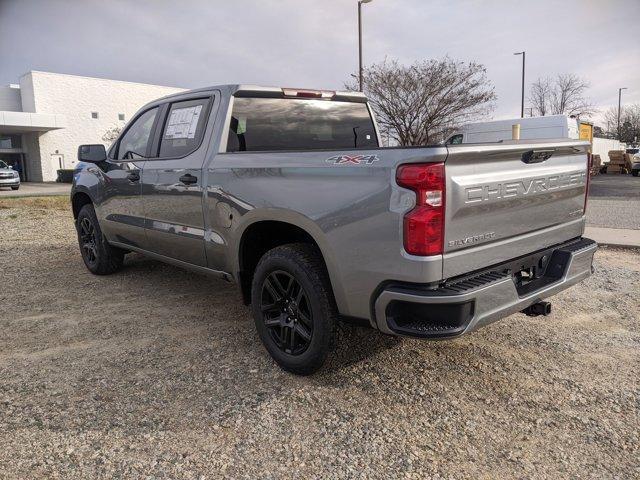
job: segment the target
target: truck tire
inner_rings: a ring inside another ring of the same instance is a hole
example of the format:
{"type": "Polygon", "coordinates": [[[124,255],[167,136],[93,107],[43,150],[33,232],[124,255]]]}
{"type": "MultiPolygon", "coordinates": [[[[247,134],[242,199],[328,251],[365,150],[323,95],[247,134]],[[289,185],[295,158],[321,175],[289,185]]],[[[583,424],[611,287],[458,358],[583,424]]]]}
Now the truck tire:
{"type": "Polygon", "coordinates": [[[254,274],[251,293],[252,309],[257,331],[268,352],[282,369],[298,375],[310,375],[322,367],[335,342],[338,313],[327,272],[320,253],[313,245],[297,243],[283,245],[270,250],[260,259],[254,274]]]}
{"type": "Polygon", "coordinates": [[[99,275],[105,275],[113,273],[120,269],[123,263],[125,252],[108,244],[107,240],[102,233],[93,205],[87,203],[81,209],[78,215],[76,226],[78,237],[79,246],[83,260],[87,268],[91,273],[99,275]]]}
{"type": "Polygon", "coordinates": [[[640,170],[632,170],[632,174],[634,177],[638,177],[640,174],[640,170]]]}

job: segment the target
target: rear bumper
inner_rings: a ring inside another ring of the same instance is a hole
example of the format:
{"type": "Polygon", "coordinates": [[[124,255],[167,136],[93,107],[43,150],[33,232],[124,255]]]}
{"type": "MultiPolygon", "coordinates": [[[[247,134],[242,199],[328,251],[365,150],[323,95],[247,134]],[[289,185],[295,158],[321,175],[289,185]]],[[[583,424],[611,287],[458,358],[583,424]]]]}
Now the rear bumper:
{"type": "Polygon", "coordinates": [[[428,338],[450,338],[464,334],[524,309],[542,299],[553,295],[587,278],[592,273],[592,263],[597,244],[593,240],[581,238],[501,264],[466,277],[448,280],[436,289],[415,285],[389,285],[379,294],[374,304],[376,323],[380,330],[389,334],[428,338]],[[544,269],[538,278],[524,285],[515,283],[514,274],[522,266],[544,264],[544,269]]]}

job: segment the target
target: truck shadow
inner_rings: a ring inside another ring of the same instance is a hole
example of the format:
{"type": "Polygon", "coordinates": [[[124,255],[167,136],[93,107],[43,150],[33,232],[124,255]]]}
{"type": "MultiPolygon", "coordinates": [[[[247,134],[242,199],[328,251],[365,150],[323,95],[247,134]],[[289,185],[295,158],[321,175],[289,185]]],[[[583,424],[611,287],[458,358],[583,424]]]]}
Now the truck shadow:
{"type": "MultiPolygon", "coordinates": [[[[156,261],[140,255],[130,255],[126,263],[125,272],[142,278],[159,288],[155,291],[162,299],[169,299],[181,290],[189,292],[189,297],[197,296],[202,299],[201,307],[204,312],[213,306],[217,311],[211,316],[202,319],[212,330],[226,327],[214,321],[210,323],[212,317],[219,317],[219,309],[236,314],[234,319],[242,329],[246,330],[248,345],[254,353],[266,354],[256,333],[250,306],[244,305],[237,285],[215,278],[202,275],[156,261]],[[166,280],[172,278],[172,284],[166,280]]],[[[379,352],[394,348],[402,342],[402,338],[385,335],[374,329],[341,321],[338,326],[336,338],[336,348],[332,353],[326,366],[322,371],[327,372],[339,370],[374,356],[379,352]]],[[[218,335],[225,333],[221,330],[214,333],[218,335]]],[[[274,368],[278,368],[274,362],[274,368]]],[[[199,302],[192,306],[197,306],[199,302]]]]}

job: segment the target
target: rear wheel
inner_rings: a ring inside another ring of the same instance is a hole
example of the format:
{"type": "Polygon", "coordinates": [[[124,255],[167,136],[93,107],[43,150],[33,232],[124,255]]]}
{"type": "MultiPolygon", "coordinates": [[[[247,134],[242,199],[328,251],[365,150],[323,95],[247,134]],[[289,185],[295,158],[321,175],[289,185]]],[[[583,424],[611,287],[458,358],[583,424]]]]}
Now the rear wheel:
{"type": "Polygon", "coordinates": [[[125,252],[108,244],[107,240],[102,233],[93,205],[87,204],[82,207],[78,215],[77,222],[77,226],[78,240],[83,260],[88,270],[97,275],[104,275],[112,273],[121,268],[124,258],[125,252]]]}
{"type": "Polygon", "coordinates": [[[334,344],[337,319],[337,310],[327,273],[319,251],[314,246],[306,244],[287,244],[268,251],[259,262],[255,272],[252,284],[252,309],[257,331],[268,352],[283,369],[299,375],[309,375],[321,368],[334,344]]]}

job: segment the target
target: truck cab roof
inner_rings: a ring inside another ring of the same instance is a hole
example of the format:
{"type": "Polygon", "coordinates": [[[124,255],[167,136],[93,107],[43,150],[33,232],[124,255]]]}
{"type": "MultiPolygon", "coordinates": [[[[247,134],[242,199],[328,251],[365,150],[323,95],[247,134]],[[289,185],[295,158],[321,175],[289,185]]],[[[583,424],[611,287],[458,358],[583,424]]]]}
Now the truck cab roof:
{"type": "Polygon", "coordinates": [[[323,96],[322,98],[345,101],[359,102],[361,103],[366,102],[367,98],[362,92],[343,90],[339,91],[324,89],[312,89],[288,87],[263,86],[250,84],[223,84],[184,91],[166,96],[152,102],[149,105],[166,101],[166,100],[176,98],[217,90],[228,96],[235,96],[242,93],[246,96],[271,97],[279,98],[285,96],[294,98],[295,94],[292,95],[287,92],[304,92],[308,95],[297,95],[302,97],[313,98],[312,93],[316,92],[320,94],[323,92],[332,94],[331,97],[323,96]]]}

